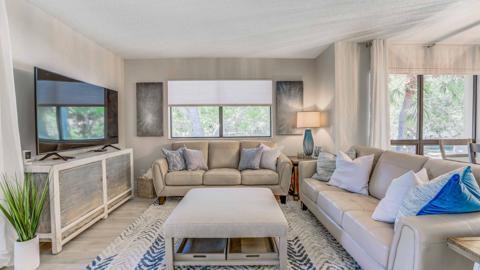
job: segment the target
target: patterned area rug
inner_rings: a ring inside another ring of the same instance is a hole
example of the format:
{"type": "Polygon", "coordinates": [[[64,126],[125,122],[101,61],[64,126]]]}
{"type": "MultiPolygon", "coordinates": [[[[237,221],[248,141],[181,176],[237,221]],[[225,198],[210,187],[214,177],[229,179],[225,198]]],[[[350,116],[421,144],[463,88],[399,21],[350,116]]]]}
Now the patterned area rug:
{"type": "MultiPolygon", "coordinates": [[[[165,269],[164,260],[164,243],[162,227],[163,223],[177,204],[179,200],[169,200],[163,205],[153,204],[132,224],[98,256],[86,268],[87,270],[114,269],[165,269]]],[[[289,200],[286,205],[280,205],[289,223],[288,240],[288,253],[289,269],[296,270],[326,270],[361,269],[353,259],[336,241],[309,211],[301,211],[299,202],[289,200]]],[[[241,269],[270,270],[276,267],[257,266],[259,267],[179,267],[175,269],[188,270],[210,270],[229,269],[234,270],[241,269]]]]}

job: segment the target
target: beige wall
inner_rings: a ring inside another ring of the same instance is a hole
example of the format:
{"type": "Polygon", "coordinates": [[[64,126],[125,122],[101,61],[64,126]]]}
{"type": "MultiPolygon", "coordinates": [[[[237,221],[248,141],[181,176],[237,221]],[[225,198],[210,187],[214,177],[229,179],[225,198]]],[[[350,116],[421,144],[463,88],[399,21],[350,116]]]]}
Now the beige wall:
{"type": "Polygon", "coordinates": [[[327,113],[329,122],[327,128],[321,129],[318,132],[318,136],[317,143],[323,147],[328,151],[333,152],[335,151],[333,134],[334,134],[334,124],[331,120],[333,116],[334,110],[333,105],[334,107],[335,78],[335,49],[333,43],[315,59],[316,70],[318,108],[326,113],[327,113]]]}
{"type": "Polygon", "coordinates": [[[107,50],[41,10],[24,0],[6,0],[9,21],[14,65],[14,71],[18,108],[19,125],[22,142],[22,149],[35,150],[34,117],[34,85],[33,68],[36,66],[62,74],[73,78],[116,90],[119,92],[119,129],[120,141],[123,145],[125,137],[124,132],[125,128],[123,119],[125,114],[123,89],[124,83],[124,62],[122,58],[107,50]]]}
{"type": "MultiPolygon", "coordinates": [[[[316,59],[226,59],[200,58],[198,59],[163,59],[141,60],[126,60],[125,67],[126,111],[126,144],[134,149],[136,175],[143,173],[148,169],[153,161],[161,156],[161,148],[169,143],[167,122],[167,107],[164,108],[164,128],[166,132],[163,137],[136,137],[136,109],[135,86],[136,82],[166,82],[170,80],[179,80],[250,79],[293,80],[304,80],[304,109],[318,109],[318,104],[323,104],[316,87],[316,59]]],[[[303,136],[278,136],[274,135],[273,140],[284,146],[286,154],[295,155],[302,150],[303,136]]],[[[319,144],[328,143],[332,140],[324,140],[315,135],[315,139],[319,144]]],[[[273,118],[273,130],[275,131],[275,110],[273,106],[272,110],[273,118]]],[[[317,131],[318,136],[322,131],[317,131]]],[[[164,94],[166,100],[166,90],[164,94]]]]}

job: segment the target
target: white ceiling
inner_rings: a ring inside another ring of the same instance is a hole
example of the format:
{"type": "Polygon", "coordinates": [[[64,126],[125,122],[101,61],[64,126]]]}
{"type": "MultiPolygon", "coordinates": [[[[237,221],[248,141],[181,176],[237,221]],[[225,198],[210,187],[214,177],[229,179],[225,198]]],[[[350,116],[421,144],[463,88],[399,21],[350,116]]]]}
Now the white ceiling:
{"type": "MultiPolygon", "coordinates": [[[[107,48],[126,58],[195,57],[252,57],[285,58],[314,58],[327,46],[333,42],[344,39],[361,41],[370,39],[395,37],[416,28],[415,42],[427,42],[444,34],[441,28],[436,28],[437,32],[429,32],[427,36],[422,36],[426,23],[432,23],[438,14],[448,14],[449,10],[465,3],[480,3],[479,0],[454,1],[450,0],[261,0],[28,0],[37,6],[107,48]]],[[[461,14],[459,18],[448,26],[460,28],[465,25],[461,14]]],[[[407,37],[413,37],[411,32],[407,37]]]]}

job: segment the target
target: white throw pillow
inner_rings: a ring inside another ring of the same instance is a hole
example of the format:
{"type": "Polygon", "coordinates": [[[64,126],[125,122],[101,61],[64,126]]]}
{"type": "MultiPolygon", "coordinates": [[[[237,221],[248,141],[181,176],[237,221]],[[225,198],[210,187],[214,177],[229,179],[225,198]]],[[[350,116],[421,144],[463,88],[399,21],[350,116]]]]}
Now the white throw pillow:
{"type": "Polygon", "coordinates": [[[426,169],[423,169],[416,173],[410,171],[399,177],[393,180],[388,188],[384,198],[380,200],[380,201],[372,215],[372,219],[383,222],[394,223],[395,219],[400,208],[405,198],[410,190],[418,185],[423,185],[429,181],[426,169]]]}
{"type": "Polygon", "coordinates": [[[259,146],[262,150],[262,154],[260,164],[260,168],[265,169],[269,169],[275,171],[276,171],[278,157],[281,155],[281,151],[283,150],[283,146],[281,146],[276,148],[272,148],[264,144],[260,144],[259,146]]]}
{"type": "Polygon", "coordinates": [[[340,151],[337,156],[336,161],[336,168],[328,184],[334,186],[356,193],[368,195],[368,186],[369,178],[373,163],[374,155],[370,155],[359,157],[353,160],[347,155],[343,152],[340,151]]]}

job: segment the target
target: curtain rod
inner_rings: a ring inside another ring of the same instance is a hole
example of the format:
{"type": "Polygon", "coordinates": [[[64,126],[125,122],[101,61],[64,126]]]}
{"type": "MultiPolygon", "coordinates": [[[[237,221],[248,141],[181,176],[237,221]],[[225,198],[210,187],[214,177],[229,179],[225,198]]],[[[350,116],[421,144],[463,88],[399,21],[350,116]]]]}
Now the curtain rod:
{"type": "Polygon", "coordinates": [[[470,29],[479,25],[480,25],[480,20],[477,20],[477,21],[448,33],[430,42],[425,45],[426,48],[430,48],[436,45],[437,43],[442,41],[448,38],[456,35],[470,29]]]}

